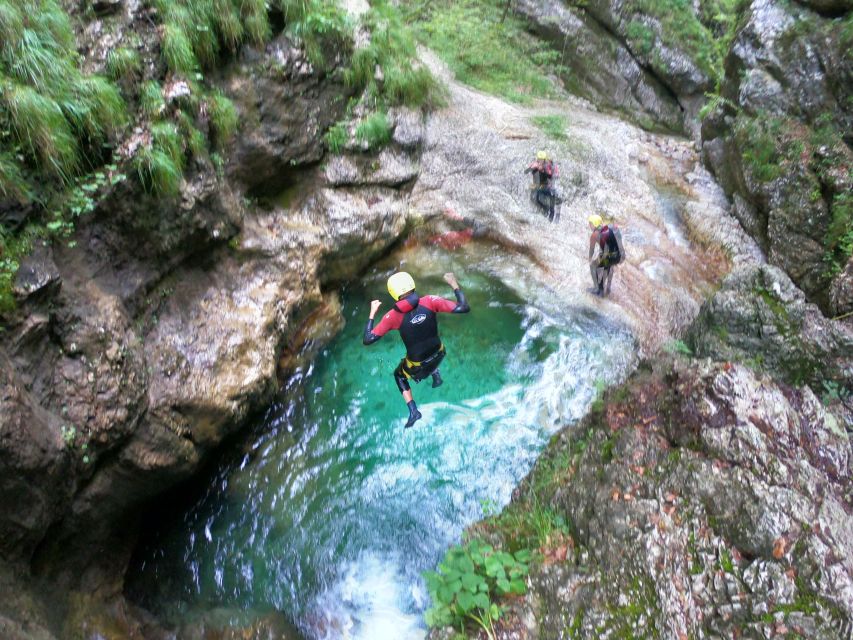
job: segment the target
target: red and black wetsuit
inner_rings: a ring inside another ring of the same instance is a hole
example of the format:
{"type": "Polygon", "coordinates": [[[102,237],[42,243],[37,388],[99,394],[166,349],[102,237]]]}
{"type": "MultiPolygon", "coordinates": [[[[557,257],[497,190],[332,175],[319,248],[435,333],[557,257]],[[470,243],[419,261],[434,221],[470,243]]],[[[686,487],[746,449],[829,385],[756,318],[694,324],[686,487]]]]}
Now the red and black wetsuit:
{"type": "Polygon", "coordinates": [[[420,297],[415,291],[398,301],[391,310],[386,313],[374,329],[372,319],[368,319],[362,342],[367,345],[377,341],[390,330],[398,330],[406,347],[406,354],[394,372],[395,381],[401,392],[410,388],[407,380],[411,378],[418,382],[430,375],[437,369],[445,354],[445,350],[438,333],[437,313],[467,313],[470,309],[461,289],[455,289],[454,293],[457,299],[455,303],[439,296],[431,296],[420,297]]]}

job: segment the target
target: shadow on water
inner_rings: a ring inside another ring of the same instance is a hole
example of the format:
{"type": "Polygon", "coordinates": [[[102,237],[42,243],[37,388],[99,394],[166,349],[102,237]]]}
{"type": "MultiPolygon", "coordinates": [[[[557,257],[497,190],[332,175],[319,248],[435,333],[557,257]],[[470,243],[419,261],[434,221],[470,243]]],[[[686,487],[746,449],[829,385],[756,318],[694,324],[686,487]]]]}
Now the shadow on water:
{"type": "Polygon", "coordinates": [[[141,544],[128,577],[128,596],[176,624],[199,611],[222,608],[286,611],[308,638],[423,639],[422,611],[430,604],[420,573],[433,568],[448,546],[458,540],[464,527],[483,515],[483,501],[504,505],[554,431],[582,417],[594,397],[596,381],[616,381],[634,364],[635,345],[629,334],[588,310],[564,307],[533,280],[534,268],[493,248],[472,244],[452,254],[436,247],[407,247],[343,292],[344,329],[296,380],[291,380],[262,419],[244,452],[220,464],[194,502],[141,544]],[[402,266],[413,273],[420,291],[453,297],[440,275],[452,268],[467,293],[473,311],[467,315],[440,315],[440,329],[448,354],[441,369],[446,384],[433,390],[426,381],[413,389],[424,417],[412,430],[402,430],[406,410],[390,374],[404,352],[395,333],[366,348],[360,341],[371,298],[383,300],[383,312],[391,306],[383,285],[388,275],[402,266]]]}

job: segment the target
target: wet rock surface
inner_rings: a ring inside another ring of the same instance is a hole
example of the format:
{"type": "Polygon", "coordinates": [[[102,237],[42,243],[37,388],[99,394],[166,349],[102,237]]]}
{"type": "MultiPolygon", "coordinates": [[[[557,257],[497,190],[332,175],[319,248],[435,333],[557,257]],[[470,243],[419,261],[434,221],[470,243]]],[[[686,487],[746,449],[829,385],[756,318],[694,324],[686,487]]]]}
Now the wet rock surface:
{"type": "MultiPolygon", "coordinates": [[[[660,360],[644,366],[622,387],[606,393],[602,405],[578,425],[557,436],[514,498],[515,503],[549,508],[569,522],[570,538],[556,536],[540,550],[542,559],[531,573],[529,592],[522,603],[511,604],[513,620],[537,620],[520,634],[517,622],[506,621],[514,631],[499,638],[610,637],[676,638],[759,637],[848,638],[853,624],[853,567],[849,532],[853,526],[853,454],[849,440],[810,390],[781,385],[738,364],[660,360]]],[[[491,532],[488,520],[479,531],[491,532]]]]}
{"type": "Polygon", "coordinates": [[[433,57],[428,62],[450,87],[448,107],[428,120],[421,169],[410,199],[413,211],[433,228],[485,238],[529,257],[540,267],[536,275],[563,305],[594,309],[622,322],[636,335],[643,353],[650,353],[689,325],[713,285],[728,268],[729,261],[762,260],[760,249],[727,214],[725,197],[704,169],[690,141],[649,133],[617,119],[563,101],[543,102],[531,107],[513,105],[459,85],[433,57]],[[588,217],[592,212],[620,225],[628,259],[616,269],[611,297],[601,300],[590,294],[588,217]],[[531,182],[524,172],[537,148],[549,151],[561,171],[555,187],[564,200],[553,223],[530,198],[531,182]],[[546,114],[564,122],[565,141],[552,140],[536,127],[533,119],[546,114]],[[691,236],[702,246],[691,245],[691,236]]]}

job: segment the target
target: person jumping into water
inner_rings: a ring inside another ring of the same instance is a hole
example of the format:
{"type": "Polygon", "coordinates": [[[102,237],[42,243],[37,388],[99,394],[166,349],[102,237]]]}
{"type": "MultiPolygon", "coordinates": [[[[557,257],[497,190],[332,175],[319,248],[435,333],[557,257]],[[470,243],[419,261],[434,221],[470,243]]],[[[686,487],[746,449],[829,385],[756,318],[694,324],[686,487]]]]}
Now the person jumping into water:
{"type": "Polygon", "coordinates": [[[380,300],[373,300],[363,337],[363,345],[369,345],[377,341],[390,330],[398,329],[406,348],[406,355],[394,371],[395,381],[409,409],[409,416],[404,428],[410,428],[423,415],[418,411],[409,383],[409,379],[419,382],[432,375],[432,387],[436,388],[443,383],[438,368],[445,355],[445,348],[438,335],[437,313],[467,313],[471,310],[453,272],[444,274],[444,279],[453,289],[456,299],[455,303],[439,296],[419,296],[415,290],[415,283],[411,275],[405,272],[397,272],[388,279],[387,288],[395,302],[394,308],[385,314],[377,326],[373,326],[375,315],[381,305],[380,300]]]}

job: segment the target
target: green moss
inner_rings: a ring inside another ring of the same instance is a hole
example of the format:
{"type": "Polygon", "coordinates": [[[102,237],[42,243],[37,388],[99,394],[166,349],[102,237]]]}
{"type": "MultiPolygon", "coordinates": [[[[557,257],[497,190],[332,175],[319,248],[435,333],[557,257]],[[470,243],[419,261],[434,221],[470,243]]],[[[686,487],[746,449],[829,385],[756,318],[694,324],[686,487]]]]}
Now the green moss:
{"type": "Polygon", "coordinates": [[[33,243],[40,237],[45,235],[44,228],[37,225],[30,224],[17,234],[9,234],[0,224],[0,316],[10,312],[15,309],[16,305],[14,296],[12,292],[12,285],[22,259],[31,251],[33,243]]]}

